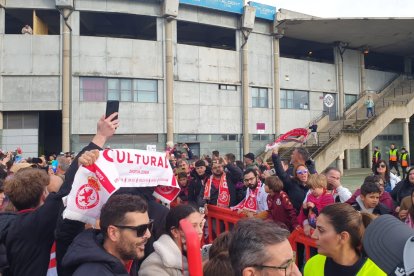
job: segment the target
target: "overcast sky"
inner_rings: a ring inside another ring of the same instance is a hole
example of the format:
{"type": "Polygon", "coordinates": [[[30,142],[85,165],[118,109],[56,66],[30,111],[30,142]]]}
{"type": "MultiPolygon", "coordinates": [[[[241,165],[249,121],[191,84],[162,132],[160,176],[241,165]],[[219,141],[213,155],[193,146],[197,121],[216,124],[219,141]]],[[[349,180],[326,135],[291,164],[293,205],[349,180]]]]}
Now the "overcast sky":
{"type": "Polygon", "coordinates": [[[274,6],[278,9],[283,8],[316,16],[323,17],[414,17],[414,0],[254,0],[254,1],[274,6]]]}

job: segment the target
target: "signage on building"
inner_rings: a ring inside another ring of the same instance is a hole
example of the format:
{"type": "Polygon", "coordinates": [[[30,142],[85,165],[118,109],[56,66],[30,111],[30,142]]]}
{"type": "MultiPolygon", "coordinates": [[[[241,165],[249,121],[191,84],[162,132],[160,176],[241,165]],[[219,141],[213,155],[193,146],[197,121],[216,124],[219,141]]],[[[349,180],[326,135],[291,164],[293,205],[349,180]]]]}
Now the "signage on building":
{"type": "Polygon", "coordinates": [[[335,101],[333,96],[330,94],[326,94],[324,97],[323,101],[326,107],[330,108],[333,107],[335,101]]]}
{"type": "Polygon", "coordinates": [[[240,14],[244,13],[243,12],[244,1],[242,0],[179,0],[180,4],[184,4],[189,5],[198,6],[206,8],[218,10],[228,12],[240,14]]]}
{"type": "Polygon", "coordinates": [[[264,134],[266,128],[266,124],[264,123],[256,123],[256,127],[258,135],[259,134],[264,134]]]}
{"type": "Polygon", "coordinates": [[[251,1],[248,2],[250,6],[255,8],[256,10],[256,18],[259,18],[272,21],[274,20],[276,13],[276,7],[259,3],[251,1]]]}

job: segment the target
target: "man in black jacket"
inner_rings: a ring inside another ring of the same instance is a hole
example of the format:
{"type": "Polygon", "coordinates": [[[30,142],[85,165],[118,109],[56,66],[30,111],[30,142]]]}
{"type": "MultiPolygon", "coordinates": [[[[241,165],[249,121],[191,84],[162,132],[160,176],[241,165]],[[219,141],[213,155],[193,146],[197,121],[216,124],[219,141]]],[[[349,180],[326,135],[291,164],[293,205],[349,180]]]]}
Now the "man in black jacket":
{"type": "Polygon", "coordinates": [[[102,209],[100,216],[100,226],[101,230],[86,230],[77,236],[69,248],[63,260],[63,267],[68,268],[74,276],[97,275],[103,276],[110,275],[128,275],[133,259],[140,259],[144,257],[145,245],[150,237],[153,223],[148,216],[148,206],[145,200],[139,196],[124,194],[112,195],[102,209]]]}
{"type": "Polygon", "coordinates": [[[197,200],[198,196],[199,195],[201,190],[204,186],[211,174],[211,168],[207,167],[204,160],[199,160],[195,162],[195,169],[191,171],[190,175],[191,175],[192,178],[189,185],[188,190],[188,200],[190,203],[197,204],[197,200]]]}
{"type": "MultiPolygon", "coordinates": [[[[49,181],[49,177],[43,170],[30,168],[17,172],[5,186],[5,191],[13,204],[19,212],[14,222],[9,226],[6,241],[7,256],[10,266],[10,273],[15,276],[22,275],[46,275],[49,264],[51,247],[55,239],[54,234],[57,221],[60,210],[63,207],[62,198],[69,194],[75,174],[78,168],[78,159],[81,153],[81,151],[68,170],[66,178],[63,184],[57,193],[52,193],[48,194],[46,187],[49,181]]],[[[118,120],[110,121],[118,114],[114,113],[106,119],[103,116],[98,122],[97,133],[89,145],[84,149],[94,149],[103,147],[108,137],[112,136],[119,124],[118,120]]]]}

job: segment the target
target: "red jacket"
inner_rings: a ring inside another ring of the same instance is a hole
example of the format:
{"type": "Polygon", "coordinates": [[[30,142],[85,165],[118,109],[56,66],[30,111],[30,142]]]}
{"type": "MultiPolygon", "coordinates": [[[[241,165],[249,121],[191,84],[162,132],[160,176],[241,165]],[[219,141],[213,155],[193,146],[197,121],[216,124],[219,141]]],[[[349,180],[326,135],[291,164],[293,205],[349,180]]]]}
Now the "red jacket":
{"type": "Polygon", "coordinates": [[[285,192],[282,191],[273,195],[273,196],[269,194],[267,198],[268,210],[269,215],[268,217],[274,221],[279,224],[284,224],[288,230],[293,231],[298,225],[295,208],[293,206],[288,196],[285,192]]]}
{"type": "MultiPolygon", "coordinates": [[[[311,193],[307,194],[306,202],[312,202],[315,206],[316,207],[312,208],[312,212],[317,216],[318,216],[322,209],[326,206],[335,203],[334,199],[332,195],[332,194],[324,192],[324,193],[317,198],[311,193]]],[[[302,206],[299,214],[298,219],[299,224],[302,225],[304,221],[308,218],[309,210],[309,209],[304,210],[302,206]]]]}

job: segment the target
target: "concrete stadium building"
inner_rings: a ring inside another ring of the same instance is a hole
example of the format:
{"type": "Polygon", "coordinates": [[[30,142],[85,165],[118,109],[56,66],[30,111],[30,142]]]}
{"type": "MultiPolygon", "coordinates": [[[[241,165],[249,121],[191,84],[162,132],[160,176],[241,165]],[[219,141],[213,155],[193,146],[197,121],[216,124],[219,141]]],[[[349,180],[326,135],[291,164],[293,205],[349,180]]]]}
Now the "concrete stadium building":
{"type": "Polygon", "coordinates": [[[2,149],[13,149],[20,144],[27,156],[63,151],[79,151],[95,133],[97,119],[105,112],[106,100],[119,100],[121,125],[116,135],[108,144],[113,148],[144,148],[148,145],[156,145],[158,150],[164,149],[166,141],[187,143],[197,155],[210,154],[212,150],[235,153],[238,157],[248,152],[261,153],[265,144],[280,134],[298,127],[307,127],[311,121],[319,120],[322,141],[327,134],[326,143],[339,135],[348,141],[334,151],[325,145],[319,152],[329,151],[331,155],[322,162],[324,166],[337,159],[347,167],[362,167],[368,164],[372,142],[384,149],[392,142],[410,147],[411,97],[414,93],[414,85],[411,81],[414,51],[413,18],[352,19],[323,19],[275,8],[251,2],[246,8],[242,0],[215,1],[173,0],[67,0],[0,0],[0,124],[2,149]],[[362,121],[365,117],[363,102],[369,93],[383,108],[375,120],[362,121]],[[335,99],[332,108],[324,106],[324,98],[328,93],[335,99]],[[33,35],[20,33],[25,25],[32,26],[33,35]],[[355,128],[354,120],[364,124],[364,133],[355,128]]]}

